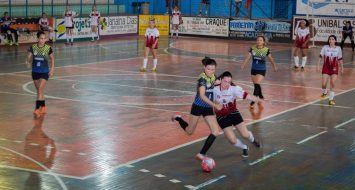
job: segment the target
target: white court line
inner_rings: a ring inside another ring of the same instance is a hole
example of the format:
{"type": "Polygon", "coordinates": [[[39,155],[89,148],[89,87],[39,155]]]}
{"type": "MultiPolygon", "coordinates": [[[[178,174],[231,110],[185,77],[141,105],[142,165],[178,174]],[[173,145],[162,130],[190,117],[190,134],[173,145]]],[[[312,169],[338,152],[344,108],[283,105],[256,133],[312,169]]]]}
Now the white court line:
{"type": "Polygon", "coordinates": [[[63,190],[67,190],[67,188],[63,181],[59,178],[57,174],[54,173],[48,168],[39,162],[26,155],[23,154],[11,149],[1,146],[0,145],[0,149],[1,149],[11,152],[20,156],[34,163],[42,168],[47,171],[47,173],[51,175],[55,178],[62,188],[63,190]]]}
{"type": "MultiPolygon", "coordinates": [[[[137,163],[144,160],[148,159],[176,150],[190,145],[201,141],[206,139],[206,137],[202,137],[193,141],[170,148],[153,154],[137,159],[127,162],[123,164],[120,164],[114,167],[112,167],[112,171],[113,170],[123,167],[127,164],[132,164],[137,163]]],[[[267,120],[273,117],[287,113],[291,111],[296,110],[315,103],[315,102],[319,102],[318,98],[317,100],[312,101],[302,105],[277,113],[271,115],[258,120],[255,120],[246,124],[249,126],[252,125],[252,124],[267,120]]],[[[89,175],[84,177],[84,179],[86,179],[97,175],[101,173],[99,172],[95,173],[93,173],[89,175]]],[[[336,96],[355,90],[355,88],[342,92],[341,92],[335,95],[336,96]]]]}
{"type": "MultiPolygon", "coordinates": [[[[73,65],[57,66],[54,67],[55,69],[62,68],[78,67],[80,65],[86,65],[99,64],[112,63],[121,61],[125,61],[129,60],[136,59],[140,60],[144,58],[140,57],[130,57],[132,58],[127,58],[115,60],[100,61],[94,62],[84,63],[73,65]]],[[[4,73],[0,73],[0,77],[2,75],[11,75],[19,73],[26,73],[26,72],[30,73],[32,71],[29,69],[26,70],[13,72],[4,73]]],[[[156,55],[160,57],[163,56],[169,56],[166,54],[158,54],[156,55]]]]}
{"type": "Polygon", "coordinates": [[[321,132],[306,138],[296,143],[297,144],[299,145],[304,143],[317,137],[327,132],[328,131],[323,131],[321,132]]]}
{"type": "Polygon", "coordinates": [[[349,120],[340,124],[339,124],[333,128],[335,128],[337,129],[343,126],[347,125],[347,124],[352,122],[355,121],[355,118],[353,118],[349,120]]]}
{"type": "Polygon", "coordinates": [[[149,173],[151,171],[144,169],[142,169],[138,171],[145,173],[149,173]]]}
{"type": "Polygon", "coordinates": [[[165,178],[166,176],[162,174],[156,174],[153,176],[160,178],[165,178]]]}
{"type": "Polygon", "coordinates": [[[195,190],[197,190],[205,187],[222,179],[227,177],[226,175],[222,175],[218,177],[207,181],[203,183],[193,187],[192,189],[195,190]]]}
{"type": "Polygon", "coordinates": [[[354,107],[341,106],[335,105],[321,104],[313,104],[313,105],[325,107],[333,107],[337,108],[350,109],[355,109],[354,107]]]}
{"type": "Polygon", "coordinates": [[[181,181],[176,179],[172,179],[168,181],[171,181],[169,182],[176,183],[181,183],[181,181]]]}
{"type": "MultiPolygon", "coordinates": [[[[76,102],[87,103],[99,104],[103,105],[114,106],[119,106],[132,108],[136,108],[149,110],[162,111],[167,112],[176,113],[176,110],[170,110],[158,108],[149,108],[136,105],[127,104],[121,103],[103,102],[98,101],[82,100],[78,100],[69,98],[65,98],[53,96],[45,95],[46,98],[48,98],[60,100],[64,100],[76,102]]],[[[23,85],[23,89],[27,92],[31,94],[36,94],[35,92],[31,91],[28,87],[29,84],[32,84],[32,82],[29,82],[23,85]]],[[[182,112],[180,113],[189,114],[189,112],[188,112],[182,112]]]]}
{"type": "MultiPolygon", "coordinates": [[[[30,172],[36,173],[44,175],[52,175],[51,173],[43,171],[36,170],[24,168],[12,166],[2,165],[0,165],[0,168],[2,168],[16,170],[30,172]]],[[[56,175],[62,177],[73,179],[83,180],[83,178],[75,176],[66,175],[62,174],[54,173],[56,175]]]]}
{"type": "Polygon", "coordinates": [[[282,149],[280,150],[279,150],[275,152],[268,154],[259,159],[258,159],[255,161],[248,164],[251,166],[252,166],[268,159],[269,158],[273,157],[279,154],[285,150],[282,149]]]}

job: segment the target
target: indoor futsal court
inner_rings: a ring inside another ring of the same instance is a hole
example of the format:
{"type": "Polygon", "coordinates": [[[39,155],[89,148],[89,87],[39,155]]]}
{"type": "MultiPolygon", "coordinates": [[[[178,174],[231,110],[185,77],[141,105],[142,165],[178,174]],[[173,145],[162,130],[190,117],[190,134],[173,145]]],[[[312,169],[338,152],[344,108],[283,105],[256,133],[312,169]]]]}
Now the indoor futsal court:
{"type": "MultiPolygon", "coordinates": [[[[237,100],[237,106],[248,128],[261,144],[260,148],[254,147],[235,130],[238,139],[243,139],[249,148],[249,157],[242,157],[242,150],[231,145],[221,131],[207,154],[217,165],[209,172],[203,172],[200,161],[195,158],[211,131],[201,116],[194,134],[188,135],[171,119],[174,114],[181,113],[183,118],[187,119],[196,95],[196,83],[204,67],[200,62],[206,56],[216,60],[216,76],[228,70],[233,74],[233,82],[252,95],[254,90],[249,62],[242,71],[241,66],[251,46],[256,44],[256,39],[248,40],[196,35],[182,35],[177,39],[164,35],[159,36],[158,61],[157,72],[152,72],[152,57],[150,53],[146,72],[139,71],[143,62],[145,38],[137,32],[133,35],[102,36],[100,40],[75,39],[74,45],[65,44],[65,37],[50,44],[55,56],[54,75],[49,78],[45,91],[45,98],[48,109],[46,113],[34,118],[33,112],[37,91],[31,76],[32,70],[24,65],[30,43],[17,46],[0,46],[0,190],[186,190],[355,190],[355,54],[347,43],[342,52],[344,73],[339,75],[334,89],[336,105],[329,105],[328,100],[320,100],[322,74],[315,68],[324,42],[308,49],[308,60],[304,71],[294,69],[294,44],[291,39],[286,43],[271,41],[266,43],[279,70],[274,72],[268,60],[266,77],[261,83],[264,96],[263,105],[250,109],[250,100],[237,100]]],[[[243,2],[241,13],[247,14],[243,2]]],[[[255,0],[254,6],[262,1],[255,0]]],[[[291,15],[296,15],[296,7],[291,15]]],[[[163,15],[166,8],[162,5],[163,15]]]]}

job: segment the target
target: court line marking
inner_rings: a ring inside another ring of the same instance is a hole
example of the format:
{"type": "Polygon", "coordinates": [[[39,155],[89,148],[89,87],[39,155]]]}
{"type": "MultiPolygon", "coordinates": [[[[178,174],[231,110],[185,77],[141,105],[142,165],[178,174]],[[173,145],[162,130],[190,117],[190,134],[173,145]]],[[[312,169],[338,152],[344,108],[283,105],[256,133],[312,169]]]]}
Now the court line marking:
{"type": "Polygon", "coordinates": [[[304,143],[317,137],[325,133],[327,133],[327,131],[323,131],[321,132],[306,138],[296,143],[297,144],[299,145],[304,143]]]}
{"type": "MultiPolygon", "coordinates": [[[[56,66],[53,68],[57,69],[71,67],[76,67],[80,65],[86,65],[99,64],[116,63],[120,61],[125,61],[134,59],[143,60],[143,57],[131,57],[129,58],[120,59],[112,60],[100,61],[94,62],[84,63],[72,65],[56,66]]],[[[0,73],[0,76],[5,75],[13,75],[19,73],[27,73],[25,72],[31,73],[31,71],[32,70],[28,69],[27,70],[11,72],[4,73],[0,73]]],[[[160,57],[165,56],[170,56],[166,54],[158,54],[156,55],[160,57]]],[[[25,65],[24,66],[25,68],[25,65]]]]}
{"type": "Polygon", "coordinates": [[[353,122],[354,120],[355,122],[355,118],[353,118],[349,120],[337,125],[338,126],[333,127],[337,129],[346,125],[349,123],[353,122]]]}
{"type": "MultiPolygon", "coordinates": [[[[172,110],[157,108],[149,108],[141,106],[127,104],[121,103],[103,102],[98,101],[84,100],[79,100],[68,98],[59,97],[47,95],[44,96],[47,98],[48,98],[60,100],[64,100],[76,102],[87,103],[99,104],[103,105],[114,106],[119,106],[132,108],[136,108],[149,110],[162,111],[167,112],[176,113],[176,110],[172,110]]],[[[35,92],[31,91],[28,87],[29,84],[32,84],[32,82],[28,82],[23,85],[23,89],[27,92],[31,94],[36,94],[35,92]]],[[[188,112],[182,112],[180,113],[189,114],[189,112],[188,112]]]]}
{"type": "MultiPolygon", "coordinates": [[[[43,171],[36,170],[25,168],[18,167],[14,166],[2,165],[0,165],[0,168],[2,168],[16,170],[30,172],[36,173],[44,175],[52,175],[51,173],[43,171]]],[[[52,172],[58,176],[64,177],[66,178],[82,180],[84,179],[80,177],[67,175],[63,174],[56,173],[52,172]]]]}
{"type": "Polygon", "coordinates": [[[172,179],[168,181],[171,181],[169,182],[176,183],[181,183],[181,181],[176,179],[172,179]]]}
{"type": "MultiPolygon", "coordinates": [[[[169,152],[185,147],[198,142],[202,141],[206,139],[206,137],[203,137],[198,139],[179,145],[174,147],[146,156],[133,160],[127,162],[116,166],[111,168],[113,170],[120,168],[126,165],[127,164],[134,164],[144,160],[152,158],[169,152]]],[[[302,108],[320,101],[319,99],[312,101],[286,110],[281,112],[276,113],[266,117],[262,118],[258,120],[255,120],[246,124],[248,126],[252,125],[252,124],[264,121],[269,119],[283,114],[292,111],[302,108]]],[[[102,172],[96,172],[98,173],[93,173],[83,177],[85,179],[87,179],[100,174],[102,172]]],[[[355,90],[355,88],[353,88],[339,93],[334,96],[338,96],[351,91],[355,90]]]]}
{"type": "Polygon", "coordinates": [[[260,158],[253,162],[249,163],[250,166],[256,165],[257,164],[270,158],[274,157],[278,155],[282,152],[284,152],[284,150],[282,149],[279,150],[266,155],[261,158],[260,158]]]}
{"type": "Polygon", "coordinates": [[[47,173],[51,175],[55,178],[62,188],[63,190],[67,190],[68,189],[64,183],[61,178],[59,178],[57,174],[53,172],[48,168],[39,162],[26,155],[23,154],[11,149],[1,146],[0,145],[0,149],[2,149],[13,153],[18,155],[19,156],[24,158],[36,164],[42,168],[47,171],[47,173]]]}
{"type": "Polygon", "coordinates": [[[333,107],[337,108],[350,109],[355,109],[355,107],[342,106],[336,105],[321,104],[312,104],[315,105],[323,107],[333,107]]]}
{"type": "Polygon", "coordinates": [[[205,187],[212,184],[213,183],[214,183],[222,179],[227,177],[226,175],[222,175],[218,177],[207,181],[203,183],[193,187],[194,188],[190,188],[190,189],[195,190],[197,190],[205,187]]]}

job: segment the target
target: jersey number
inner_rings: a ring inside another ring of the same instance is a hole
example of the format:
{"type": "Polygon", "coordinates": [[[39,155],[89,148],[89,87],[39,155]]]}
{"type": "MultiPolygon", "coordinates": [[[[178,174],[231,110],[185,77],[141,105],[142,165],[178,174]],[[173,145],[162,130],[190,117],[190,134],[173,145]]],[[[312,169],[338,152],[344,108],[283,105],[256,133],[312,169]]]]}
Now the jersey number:
{"type": "Polygon", "coordinates": [[[39,67],[41,66],[41,62],[37,62],[36,66],[39,67]]]}

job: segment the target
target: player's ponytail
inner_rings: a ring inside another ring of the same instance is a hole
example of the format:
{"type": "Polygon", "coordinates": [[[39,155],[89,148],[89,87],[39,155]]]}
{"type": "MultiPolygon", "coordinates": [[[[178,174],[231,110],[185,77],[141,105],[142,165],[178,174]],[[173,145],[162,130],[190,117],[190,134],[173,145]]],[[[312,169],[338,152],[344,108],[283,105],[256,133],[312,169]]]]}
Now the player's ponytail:
{"type": "Polygon", "coordinates": [[[210,58],[211,57],[205,57],[202,61],[202,63],[205,67],[209,65],[215,65],[216,67],[217,64],[215,60],[210,58]]]}

